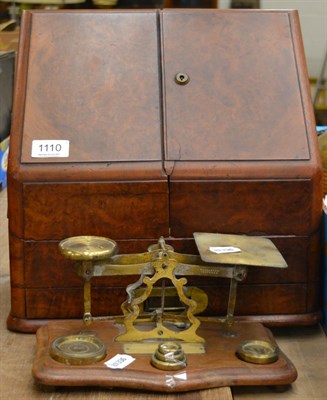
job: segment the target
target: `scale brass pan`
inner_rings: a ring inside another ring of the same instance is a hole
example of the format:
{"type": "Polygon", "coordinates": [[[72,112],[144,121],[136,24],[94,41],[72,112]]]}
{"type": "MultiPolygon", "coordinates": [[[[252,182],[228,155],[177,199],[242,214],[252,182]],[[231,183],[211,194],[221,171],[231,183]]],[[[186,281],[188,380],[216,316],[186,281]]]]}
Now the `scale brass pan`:
{"type": "Polygon", "coordinates": [[[283,257],[271,240],[266,238],[253,236],[213,233],[203,233],[195,232],[193,235],[202,260],[205,262],[217,264],[229,264],[262,267],[287,268],[287,264],[283,257]],[[215,251],[221,249],[221,253],[215,251]],[[229,253],[228,249],[233,249],[229,253]],[[227,251],[223,252],[225,248],[227,251]]]}
{"type": "Polygon", "coordinates": [[[59,248],[61,252],[66,258],[74,260],[100,260],[107,259],[114,255],[117,251],[117,244],[115,241],[105,237],[97,236],[75,236],[62,240],[59,244],[59,248]]]}

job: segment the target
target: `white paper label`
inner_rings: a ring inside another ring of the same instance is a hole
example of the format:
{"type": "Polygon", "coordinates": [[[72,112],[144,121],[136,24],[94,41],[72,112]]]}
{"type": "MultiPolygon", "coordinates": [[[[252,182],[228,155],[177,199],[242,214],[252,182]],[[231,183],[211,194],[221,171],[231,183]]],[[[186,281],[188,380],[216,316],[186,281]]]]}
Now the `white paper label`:
{"type": "Polygon", "coordinates": [[[183,373],[182,373],[174,375],[174,376],[176,379],[185,380],[186,382],[187,378],[187,373],[185,372],[183,373]]]}
{"type": "Polygon", "coordinates": [[[105,365],[109,368],[114,369],[122,369],[129,365],[130,364],[136,359],[132,357],[132,356],[124,354],[118,354],[106,362],[105,361],[105,365]]]}
{"type": "Polygon", "coordinates": [[[209,250],[214,253],[218,254],[231,253],[236,253],[241,252],[241,249],[237,248],[238,247],[228,246],[223,246],[219,247],[209,247],[209,250]]]}
{"type": "Polygon", "coordinates": [[[51,158],[49,157],[64,158],[69,157],[69,140],[32,140],[32,149],[31,156],[34,158],[51,158]]]}

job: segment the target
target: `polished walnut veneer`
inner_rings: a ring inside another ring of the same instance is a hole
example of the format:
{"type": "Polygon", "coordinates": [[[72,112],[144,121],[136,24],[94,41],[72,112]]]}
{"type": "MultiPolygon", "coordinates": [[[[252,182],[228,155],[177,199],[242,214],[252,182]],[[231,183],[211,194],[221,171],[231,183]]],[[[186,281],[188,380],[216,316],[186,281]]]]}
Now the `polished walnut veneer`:
{"type": "MultiPolygon", "coordinates": [[[[56,245],[63,238],[76,235],[102,235],[118,241],[120,253],[143,251],[161,235],[180,252],[196,252],[192,232],[214,232],[257,235],[271,238],[289,264],[287,271],[257,270],[253,268],[239,289],[236,313],[239,317],[258,320],[274,324],[314,324],[320,316],[320,233],[322,189],[322,174],[298,16],[296,11],[269,11],[207,10],[78,11],[31,11],[23,13],[13,113],[8,178],[10,254],[12,305],[7,327],[15,330],[32,331],[49,319],[80,318],[83,311],[82,281],[76,277],[70,262],[61,257],[56,245]],[[69,140],[69,158],[35,158],[30,156],[33,140],[69,140]],[[189,75],[189,82],[183,85],[176,83],[175,76],[179,73],[189,75]]],[[[120,314],[120,304],[125,300],[125,286],[132,281],[124,276],[104,280],[93,279],[94,315],[120,314]]],[[[225,314],[228,288],[224,281],[193,277],[188,284],[203,288],[209,296],[208,315],[225,314]]]]}

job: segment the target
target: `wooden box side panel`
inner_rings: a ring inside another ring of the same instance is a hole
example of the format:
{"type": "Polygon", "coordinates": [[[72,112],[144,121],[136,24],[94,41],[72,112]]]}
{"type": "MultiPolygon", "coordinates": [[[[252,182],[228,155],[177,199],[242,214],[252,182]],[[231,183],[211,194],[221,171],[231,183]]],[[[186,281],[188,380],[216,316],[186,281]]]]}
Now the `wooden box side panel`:
{"type": "Polygon", "coordinates": [[[11,290],[11,305],[10,316],[21,319],[26,319],[27,315],[26,295],[26,291],[25,288],[21,287],[13,287],[12,285],[11,290]]]}
{"type": "MultiPolygon", "coordinates": [[[[128,182],[56,183],[23,183],[23,238],[34,240],[55,240],[77,235],[100,235],[112,238],[116,240],[124,238],[133,239],[158,237],[162,235],[167,236],[169,232],[168,203],[168,189],[165,181],[161,182],[128,182]]],[[[19,231],[13,233],[19,235],[19,231]]],[[[11,225],[11,229],[16,228],[11,225]]]]}
{"type": "MultiPolygon", "coordinates": [[[[237,298],[236,315],[272,315],[303,314],[307,313],[306,304],[307,285],[303,284],[296,284],[286,285],[240,285],[237,298]]],[[[81,288],[63,289],[47,288],[49,289],[26,289],[26,318],[33,319],[82,318],[83,312],[83,292],[81,288]]],[[[101,288],[97,287],[92,290],[92,312],[94,316],[115,315],[121,315],[120,304],[126,300],[126,292],[125,288],[101,288]]],[[[225,315],[227,310],[228,291],[228,287],[224,286],[211,287],[204,288],[208,295],[209,302],[209,306],[204,314],[211,316],[225,315]]]]}
{"type": "MultiPolygon", "coordinates": [[[[18,262],[12,263],[13,267],[13,278],[17,275],[24,277],[17,282],[17,278],[12,280],[15,285],[25,285],[30,288],[58,288],[81,287],[83,281],[76,274],[73,261],[65,259],[59,252],[58,247],[58,241],[20,241],[23,248],[23,254],[24,264],[18,262]]],[[[312,256],[313,247],[318,240],[317,236],[310,238],[285,237],[273,238],[273,240],[283,255],[288,265],[287,269],[283,270],[268,268],[249,268],[248,275],[246,279],[246,283],[253,284],[276,283],[304,283],[308,281],[318,281],[320,271],[319,260],[312,256]],[[317,272],[309,278],[308,277],[311,270],[317,272]]],[[[135,251],[139,252],[146,251],[148,245],[156,243],[156,239],[147,241],[138,241],[138,246],[135,245],[135,241],[118,241],[118,245],[120,253],[129,253],[135,251]],[[134,243],[133,248],[129,244],[134,243]]],[[[132,281],[130,277],[116,277],[107,278],[93,278],[96,286],[125,286],[132,281]]],[[[206,285],[211,285],[215,286],[217,281],[210,278],[201,278],[189,277],[188,280],[192,285],[196,285],[199,281],[206,285]]],[[[188,249],[192,250],[193,246],[189,246],[188,249]]],[[[170,242],[174,245],[174,240],[170,242]]]]}
{"type": "Polygon", "coordinates": [[[304,179],[280,180],[276,180],[212,181],[170,181],[170,189],[171,235],[177,237],[191,237],[194,232],[213,232],[270,235],[298,235],[302,236],[310,234],[319,229],[319,225],[312,226],[313,190],[312,181],[304,179]]]}
{"type": "MultiPolygon", "coordinates": [[[[319,283],[319,265],[316,258],[311,256],[312,252],[319,241],[319,235],[309,238],[272,238],[286,256],[289,267],[283,275],[279,270],[266,268],[250,268],[248,278],[240,285],[237,303],[237,311],[238,315],[303,314],[310,312],[316,312],[319,308],[319,292],[316,288],[319,283]],[[316,275],[309,274],[308,270],[316,270],[316,275]]],[[[78,318],[82,315],[83,305],[83,280],[76,275],[73,266],[74,262],[64,259],[58,252],[57,241],[43,242],[31,241],[20,243],[24,250],[25,267],[21,273],[25,278],[24,284],[12,283],[12,295],[16,298],[16,302],[20,302],[22,296],[16,297],[16,291],[26,291],[26,312],[25,309],[25,296],[21,304],[13,304],[12,315],[28,318],[78,318]],[[24,310],[22,316],[22,306],[24,310]]],[[[122,277],[92,278],[92,294],[93,310],[95,315],[121,314],[120,305],[126,298],[126,286],[137,280],[138,276],[122,277]]],[[[196,286],[204,290],[209,295],[209,307],[205,314],[214,315],[224,314],[227,304],[229,281],[222,279],[212,279],[196,277],[188,277],[188,286],[196,286]]],[[[121,241],[117,244],[121,250],[139,251],[155,241],[139,241],[137,247],[134,241],[121,241]]],[[[18,269],[22,266],[18,263],[12,265],[12,270],[18,269]]],[[[188,243],[187,247],[191,250],[195,244],[188,243]]],[[[177,249],[179,241],[175,241],[177,249]]]]}
{"type": "MultiPolygon", "coordinates": [[[[254,315],[259,318],[279,321],[282,314],[285,324],[289,314],[291,319],[297,314],[296,324],[311,318],[304,315],[308,313],[317,313],[320,307],[319,280],[321,270],[319,260],[320,235],[317,233],[311,237],[273,237],[272,239],[285,257],[289,265],[289,269],[281,271],[265,268],[251,268],[246,281],[240,285],[236,311],[238,315],[254,315]]],[[[24,319],[71,318],[80,318],[83,311],[83,282],[75,273],[72,262],[62,257],[58,251],[58,241],[25,241],[10,235],[13,256],[11,264],[12,298],[11,317],[24,319]]],[[[120,305],[126,298],[126,285],[136,281],[139,277],[115,277],[111,278],[92,278],[92,295],[94,315],[121,314],[120,305]]],[[[209,306],[207,313],[211,315],[224,314],[227,305],[228,287],[228,280],[189,277],[187,285],[201,287],[209,295],[209,306]]],[[[119,240],[118,245],[121,253],[138,252],[146,249],[148,245],[157,241],[153,240],[119,240]]],[[[173,240],[167,237],[167,242],[171,243],[176,250],[191,253],[197,253],[193,240],[173,240]]],[[[24,330],[29,322],[10,321],[12,329],[24,330]]]]}

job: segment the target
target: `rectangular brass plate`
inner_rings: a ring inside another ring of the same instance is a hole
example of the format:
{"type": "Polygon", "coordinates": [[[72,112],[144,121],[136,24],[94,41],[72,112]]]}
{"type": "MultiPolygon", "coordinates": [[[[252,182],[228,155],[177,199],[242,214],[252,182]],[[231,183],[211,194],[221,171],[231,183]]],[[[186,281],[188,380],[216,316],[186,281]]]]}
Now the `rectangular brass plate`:
{"type": "Polygon", "coordinates": [[[214,233],[203,233],[195,232],[193,235],[202,260],[209,263],[242,265],[251,266],[282,268],[286,268],[287,264],[281,254],[271,240],[266,238],[241,235],[224,234],[214,233]],[[210,247],[236,247],[240,249],[240,252],[232,253],[226,253],[218,254],[210,250],[210,247]]]}
{"type": "MultiPolygon", "coordinates": [[[[136,342],[128,342],[122,343],[123,351],[127,354],[153,354],[158,347],[159,342],[144,342],[140,343],[136,342]]],[[[179,342],[183,349],[186,354],[205,354],[205,348],[203,344],[199,343],[183,343],[179,342]]]]}

